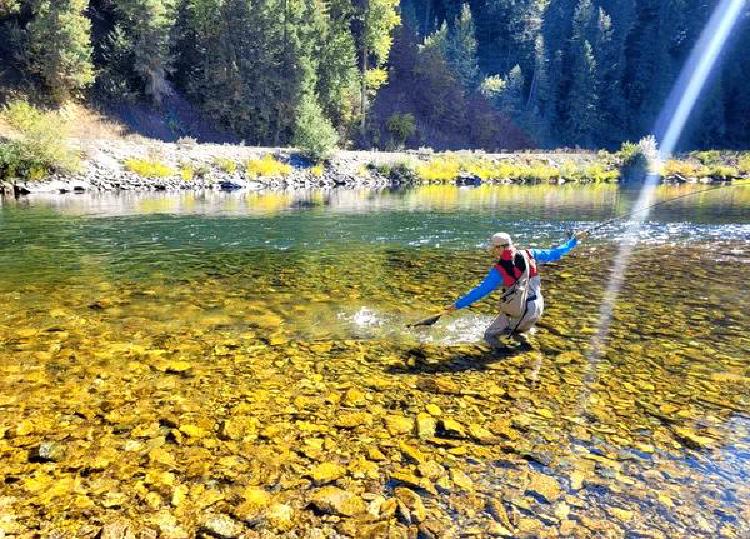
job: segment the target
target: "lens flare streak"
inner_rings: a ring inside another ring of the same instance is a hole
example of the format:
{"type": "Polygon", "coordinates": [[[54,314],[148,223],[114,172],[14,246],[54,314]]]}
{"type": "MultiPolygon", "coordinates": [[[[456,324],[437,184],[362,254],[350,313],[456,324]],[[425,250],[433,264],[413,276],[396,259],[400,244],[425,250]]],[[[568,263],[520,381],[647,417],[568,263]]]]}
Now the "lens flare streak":
{"type": "MultiPolygon", "coordinates": [[[[722,0],[714,11],[673,88],[667,101],[659,116],[655,130],[658,137],[658,151],[651,166],[651,171],[659,171],[662,163],[672,154],[683,131],[686,123],[712,72],[731,32],[747,0],[722,0]]],[[[638,199],[632,211],[627,230],[619,249],[599,312],[599,321],[588,352],[588,370],[580,404],[582,414],[587,405],[590,388],[596,377],[596,367],[604,352],[616,302],[622,287],[629,260],[634,248],[634,241],[648,215],[646,208],[652,204],[655,187],[659,181],[658,172],[649,172],[646,177],[638,199]]]]}

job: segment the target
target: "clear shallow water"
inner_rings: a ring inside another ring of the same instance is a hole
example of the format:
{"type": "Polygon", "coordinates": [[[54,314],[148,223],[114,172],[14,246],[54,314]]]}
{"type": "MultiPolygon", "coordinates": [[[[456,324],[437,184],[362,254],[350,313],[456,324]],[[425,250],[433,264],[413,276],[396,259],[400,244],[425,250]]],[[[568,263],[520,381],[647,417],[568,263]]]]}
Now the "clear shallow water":
{"type": "MultiPolygon", "coordinates": [[[[336,486],[364,500],[393,497],[411,473],[432,523],[446,535],[474,529],[487,534],[501,526],[517,537],[575,533],[592,536],[741,537],[750,524],[750,439],[747,409],[750,404],[750,302],[745,282],[750,253],[750,189],[736,188],[714,191],[657,208],[643,232],[617,308],[607,350],[593,378],[585,356],[621,227],[608,227],[562,262],[543,269],[547,310],[529,353],[513,350],[494,358],[479,342],[495,310],[491,299],[425,330],[407,331],[404,324],[457,297],[484,276],[489,262],[480,246],[492,231],[507,230],[523,244],[544,247],[565,238],[566,231],[626,212],[637,196],[611,187],[484,187],[477,189],[429,186],[398,192],[346,191],[256,194],[88,195],[3,201],[0,210],[0,452],[5,472],[0,498],[20,531],[66,529],[122,517],[163,532],[170,522],[191,537],[206,514],[226,514],[240,524],[250,522],[237,512],[251,487],[263,488],[275,502],[293,508],[291,528],[347,531],[348,527],[386,526],[394,538],[409,527],[403,512],[377,511],[377,523],[358,513],[330,521],[308,506],[326,481],[314,479],[316,466],[325,462],[343,467],[336,486]],[[30,462],[29,451],[50,440],[66,449],[58,462],[30,462]],[[419,436],[413,422],[427,413],[438,424],[435,436],[419,436]],[[102,489],[122,494],[128,501],[112,505],[102,489]],[[130,464],[108,457],[112,449],[132,455],[130,464]],[[423,456],[415,461],[398,442],[407,443],[423,456]],[[188,490],[181,503],[172,503],[177,488],[188,490]],[[461,432],[446,428],[445,419],[458,421],[461,432]],[[339,420],[360,413],[346,428],[339,420]],[[171,458],[150,457],[156,447],[171,458]],[[225,424],[242,420],[237,433],[225,424]],[[368,452],[379,447],[382,460],[368,452]]],[[[283,536],[289,531],[266,512],[259,528],[283,536]]],[[[703,187],[660,188],[659,201],[703,187]]]]}

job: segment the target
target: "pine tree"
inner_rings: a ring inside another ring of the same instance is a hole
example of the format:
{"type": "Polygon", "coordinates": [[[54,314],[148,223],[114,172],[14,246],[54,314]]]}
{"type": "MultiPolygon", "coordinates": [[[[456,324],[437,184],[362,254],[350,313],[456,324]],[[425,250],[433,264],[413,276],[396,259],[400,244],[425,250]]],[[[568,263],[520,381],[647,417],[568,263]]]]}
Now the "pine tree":
{"type": "Polygon", "coordinates": [[[447,23],[444,20],[441,25],[433,32],[426,37],[422,46],[425,49],[434,49],[440,52],[441,55],[446,56],[448,46],[449,34],[447,23]]]}
{"type": "Polygon", "coordinates": [[[564,109],[564,119],[567,138],[570,143],[588,147],[593,144],[593,135],[598,126],[598,111],[597,64],[592,43],[596,36],[597,14],[590,0],[580,0],[576,8],[573,21],[569,63],[570,81],[564,109]]]}
{"type": "Polygon", "coordinates": [[[322,15],[325,20],[321,37],[320,60],[317,73],[317,91],[320,103],[326,116],[331,119],[339,128],[340,132],[345,132],[354,120],[357,113],[355,109],[359,94],[358,83],[357,57],[355,41],[350,29],[353,10],[351,3],[346,0],[334,0],[328,3],[328,8],[322,15]]]}
{"type": "Polygon", "coordinates": [[[167,80],[167,76],[171,68],[172,59],[170,53],[170,32],[175,19],[175,0],[120,0],[115,4],[120,17],[117,26],[127,39],[124,44],[129,50],[133,64],[131,68],[139,80],[144,93],[158,103],[167,95],[171,94],[171,88],[167,80]]]}
{"type": "Polygon", "coordinates": [[[399,0],[358,0],[358,17],[361,24],[358,38],[360,50],[361,87],[360,96],[360,129],[363,136],[365,132],[369,93],[376,91],[385,81],[381,67],[387,60],[392,43],[392,32],[400,22],[398,11],[399,0]]]}
{"type": "Polygon", "coordinates": [[[460,15],[456,18],[453,26],[448,34],[445,46],[445,55],[448,63],[459,82],[468,90],[476,88],[478,82],[479,70],[477,56],[477,45],[474,25],[470,8],[468,4],[463,4],[460,15]]]}
{"type": "Polygon", "coordinates": [[[749,5],[735,29],[736,40],[730,43],[731,48],[728,52],[722,71],[723,88],[724,92],[722,97],[725,109],[726,127],[726,138],[719,142],[726,147],[741,149],[747,149],[747,142],[750,138],[750,94],[747,90],[748,79],[750,78],[750,56],[746,52],[750,47],[750,7],[749,5]]]}
{"type": "Polygon", "coordinates": [[[564,143],[565,135],[561,130],[567,117],[567,101],[568,93],[571,83],[571,74],[569,64],[573,21],[577,0],[551,0],[545,13],[541,34],[543,38],[547,71],[547,95],[543,97],[548,104],[544,112],[545,123],[550,126],[547,142],[554,146],[564,143]]]}
{"type": "Polygon", "coordinates": [[[49,89],[53,98],[57,101],[61,101],[89,86],[94,80],[93,66],[91,58],[92,50],[90,39],[91,23],[83,14],[88,3],[84,0],[60,0],[53,2],[49,0],[42,0],[38,3],[34,18],[28,26],[29,45],[28,60],[30,70],[39,75],[49,89]]]}
{"type": "Polygon", "coordinates": [[[12,15],[16,13],[20,10],[20,0],[0,0],[0,18],[6,17],[12,15]]]}
{"type": "Polygon", "coordinates": [[[321,108],[316,92],[321,52],[323,48],[322,38],[327,32],[327,21],[317,0],[282,0],[282,8],[285,14],[283,23],[280,68],[278,72],[280,79],[280,90],[276,97],[277,103],[276,109],[277,114],[272,142],[277,145],[282,141],[286,142],[290,141],[295,131],[295,112],[298,107],[298,102],[307,96],[309,101],[314,102],[315,107],[321,108]]]}
{"type": "Polygon", "coordinates": [[[600,100],[599,104],[600,126],[596,134],[599,145],[608,148],[618,148],[624,140],[635,140],[643,133],[637,133],[630,129],[632,115],[625,97],[624,80],[626,65],[626,41],[635,24],[635,0],[605,0],[600,8],[595,49],[597,57],[597,83],[600,100]]]}
{"type": "Polygon", "coordinates": [[[483,72],[493,74],[508,73],[517,63],[526,74],[532,72],[535,60],[536,37],[540,32],[543,21],[543,16],[547,0],[485,0],[472,5],[475,15],[479,65],[483,72]]]}
{"type": "Polygon", "coordinates": [[[524,107],[524,86],[525,82],[522,70],[520,66],[516,65],[510,71],[504,81],[504,88],[499,98],[499,105],[501,110],[509,117],[520,123],[522,122],[524,107]]]}
{"type": "Polygon", "coordinates": [[[629,53],[627,68],[625,75],[625,91],[630,110],[635,112],[632,118],[631,130],[638,133],[652,133],[661,107],[669,92],[671,82],[676,76],[676,67],[670,57],[667,35],[670,31],[668,22],[665,18],[664,1],[658,0],[638,0],[637,5],[638,30],[631,33],[627,46],[629,53]]]}
{"type": "Polygon", "coordinates": [[[335,129],[331,123],[325,116],[315,94],[307,90],[303,95],[297,107],[295,125],[294,144],[304,152],[310,158],[317,161],[326,158],[335,147],[338,141],[338,136],[335,129]]]}
{"type": "Polygon", "coordinates": [[[236,130],[252,144],[269,144],[273,136],[277,114],[276,99],[282,83],[277,72],[282,50],[282,30],[283,18],[279,16],[282,5],[272,0],[260,0],[252,5],[246,0],[227,0],[224,6],[222,17],[226,25],[220,36],[220,44],[223,54],[222,64],[217,67],[219,74],[215,83],[218,95],[227,95],[226,99],[219,103],[226,122],[237,126],[236,130]],[[222,78],[227,80],[226,89],[222,90],[222,78]]]}
{"type": "Polygon", "coordinates": [[[539,33],[535,41],[534,69],[531,80],[527,100],[525,105],[528,131],[538,145],[548,145],[551,108],[550,82],[547,53],[543,34],[539,33]]]}
{"type": "Polygon", "coordinates": [[[591,44],[585,39],[581,42],[575,43],[572,50],[574,63],[571,69],[572,75],[570,91],[567,103],[567,121],[565,125],[568,139],[570,143],[588,147],[593,146],[593,133],[597,126],[597,113],[598,97],[596,93],[596,62],[591,44]]]}
{"type": "Polygon", "coordinates": [[[218,46],[220,34],[223,28],[223,22],[221,16],[223,0],[183,0],[179,7],[176,29],[176,78],[182,89],[197,96],[201,93],[200,89],[204,82],[211,76],[213,62],[219,54],[218,46]]]}

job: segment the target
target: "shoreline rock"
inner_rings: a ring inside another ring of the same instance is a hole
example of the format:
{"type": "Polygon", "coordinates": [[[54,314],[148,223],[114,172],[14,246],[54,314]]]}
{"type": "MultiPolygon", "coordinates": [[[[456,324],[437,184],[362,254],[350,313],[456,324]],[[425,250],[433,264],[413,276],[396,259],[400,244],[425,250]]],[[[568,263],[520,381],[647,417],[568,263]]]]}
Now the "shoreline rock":
{"type": "MultiPolygon", "coordinates": [[[[266,190],[353,187],[394,187],[406,185],[445,184],[460,186],[476,186],[484,184],[520,184],[525,182],[502,178],[484,180],[475,175],[463,173],[451,181],[429,181],[400,173],[384,176],[374,168],[379,166],[396,167],[408,161],[414,165],[438,155],[429,150],[394,152],[366,151],[337,151],[321,171],[314,168],[292,148],[267,148],[236,145],[186,144],[124,139],[126,140],[80,143],[75,144],[85,156],[80,172],[67,175],[56,174],[39,181],[0,182],[0,195],[19,196],[38,194],[74,194],[87,192],[130,191],[165,191],[169,192],[215,190],[242,190],[255,191],[266,190]],[[290,175],[256,177],[246,173],[242,164],[250,159],[258,159],[269,154],[294,167],[290,175]],[[165,163],[176,172],[173,176],[161,178],[146,178],[125,169],[124,161],[133,158],[165,163]],[[220,167],[221,161],[230,161],[238,165],[235,172],[228,172],[220,167]],[[196,175],[187,181],[181,177],[180,171],[188,169],[196,175]]],[[[474,156],[492,160],[540,161],[558,167],[561,159],[588,162],[597,159],[594,153],[513,153],[493,154],[465,151],[451,153],[462,158],[474,156]]],[[[661,178],[664,184],[699,183],[720,183],[732,180],[708,178],[685,178],[678,176],[661,178]]],[[[561,185],[567,183],[564,178],[551,178],[548,183],[561,185]]]]}

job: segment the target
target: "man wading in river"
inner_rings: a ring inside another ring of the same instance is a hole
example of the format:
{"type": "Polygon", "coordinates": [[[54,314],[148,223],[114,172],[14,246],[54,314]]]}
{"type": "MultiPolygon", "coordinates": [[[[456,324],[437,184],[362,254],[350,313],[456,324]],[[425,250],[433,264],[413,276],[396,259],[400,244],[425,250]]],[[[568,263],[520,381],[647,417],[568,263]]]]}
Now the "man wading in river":
{"type": "Polygon", "coordinates": [[[564,244],[552,249],[539,249],[521,250],[515,248],[509,235],[505,233],[494,234],[490,239],[489,249],[496,263],[489,271],[484,280],[479,285],[453,304],[447,305],[443,314],[467,307],[483,298],[498,287],[502,285],[503,294],[500,301],[500,314],[486,330],[484,336],[486,342],[493,348],[499,348],[503,346],[499,339],[504,336],[511,336],[520,342],[523,347],[529,348],[530,344],[525,334],[531,330],[543,313],[544,301],[541,292],[541,281],[538,271],[538,265],[559,260],[576,246],[589,233],[584,231],[578,233],[564,244]]]}

